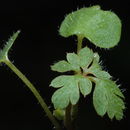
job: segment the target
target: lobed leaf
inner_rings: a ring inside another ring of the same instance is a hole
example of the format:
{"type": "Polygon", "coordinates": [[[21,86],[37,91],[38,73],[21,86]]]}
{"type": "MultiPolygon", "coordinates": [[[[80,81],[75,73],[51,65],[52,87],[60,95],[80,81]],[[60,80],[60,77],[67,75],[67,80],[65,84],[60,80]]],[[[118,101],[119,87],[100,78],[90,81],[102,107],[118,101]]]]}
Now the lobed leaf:
{"type": "Polygon", "coordinates": [[[110,48],[115,46],[119,42],[121,33],[121,22],[117,15],[114,13],[110,11],[105,11],[100,9],[100,6],[91,6],[93,7],[83,8],[82,8],[67,15],[61,25],[60,28],[59,32],[61,36],[66,37],[68,37],[72,35],[80,35],[88,39],[94,44],[99,47],[104,48],[110,48]]]}
{"type": "Polygon", "coordinates": [[[54,71],[61,72],[74,71],[78,72],[76,71],[80,71],[80,67],[85,68],[83,67],[88,67],[93,60],[94,56],[94,54],[92,50],[91,51],[88,47],[84,47],[86,48],[81,49],[78,54],[72,53],[67,53],[67,57],[66,55],[67,61],[63,60],[58,62],[51,66],[51,69],[54,71]]]}
{"type": "Polygon", "coordinates": [[[89,94],[90,94],[90,93],[92,89],[92,82],[87,78],[82,77],[81,79],[80,77],[79,83],[79,87],[81,92],[84,96],[84,97],[89,94]]]}
{"type": "Polygon", "coordinates": [[[69,104],[70,101],[69,96],[69,88],[67,87],[63,87],[54,92],[53,96],[52,94],[52,99],[51,99],[53,104],[54,104],[55,109],[61,109],[66,108],[69,104]]]}
{"type": "Polygon", "coordinates": [[[108,72],[99,70],[93,70],[91,71],[90,71],[93,75],[100,79],[110,79],[111,77],[111,76],[108,72]]]}
{"type": "Polygon", "coordinates": [[[84,73],[90,73],[94,75],[96,75],[94,73],[98,71],[102,71],[101,65],[98,63],[98,59],[99,61],[98,57],[94,57],[93,61],[92,62],[91,67],[90,65],[88,69],[88,67],[84,67],[83,69],[84,73]]]}
{"type": "Polygon", "coordinates": [[[95,91],[94,89],[93,98],[93,103],[96,110],[99,115],[102,116],[103,116],[106,112],[111,120],[112,119],[115,117],[117,120],[121,120],[123,117],[123,111],[125,108],[124,102],[122,98],[124,98],[124,96],[121,92],[120,90],[114,82],[110,80],[101,80],[97,79],[96,82],[95,91]]]}
{"type": "Polygon", "coordinates": [[[65,85],[69,82],[71,82],[71,81],[73,77],[74,76],[65,75],[61,75],[63,76],[59,76],[53,79],[51,82],[50,86],[54,87],[55,88],[63,87],[65,85]]]}
{"type": "Polygon", "coordinates": [[[79,65],[80,63],[79,57],[74,53],[67,53],[67,59],[70,64],[79,65]]]}
{"type": "Polygon", "coordinates": [[[115,117],[118,121],[119,120],[123,118],[123,111],[125,107],[123,100],[124,96],[120,90],[114,82],[110,80],[111,77],[109,73],[105,71],[103,71],[101,66],[99,63],[99,56],[97,53],[93,53],[89,48],[85,47],[86,48],[81,49],[78,54],[72,53],[68,53],[67,56],[67,61],[61,61],[55,64],[52,68],[52,69],[57,71],[60,72],[64,72],[73,70],[74,71],[78,70],[81,66],[82,70],[78,74],[74,75],[65,75],[59,76],[52,80],[51,84],[49,85],[55,88],[60,88],[53,94],[52,99],[52,104],[53,102],[55,108],[58,109],[62,109],[66,108],[69,104],[70,102],[73,106],[74,105],[78,102],[80,96],[79,93],[81,92],[84,96],[84,97],[89,94],[92,90],[92,82],[96,83],[95,89],[93,95],[93,103],[96,110],[99,115],[102,116],[106,114],[106,112],[111,120],[115,117]],[[89,74],[93,74],[90,78],[89,74]]]}
{"type": "Polygon", "coordinates": [[[74,105],[78,102],[80,95],[79,94],[79,90],[78,83],[75,81],[74,81],[70,83],[68,87],[69,87],[70,95],[70,100],[72,105],[74,105]]]}
{"type": "Polygon", "coordinates": [[[82,67],[88,67],[91,62],[92,62],[93,58],[94,55],[92,49],[91,51],[88,47],[84,47],[86,48],[81,49],[78,54],[78,55],[80,59],[80,67],[84,68],[82,67]]]}
{"type": "Polygon", "coordinates": [[[72,68],[70,64],[64,60],[60,61],[51,66],[51,70],[59,72],[66,72],[71,70],[72,68]]]}
{"type": "Polygon", "coordinates": [[[108,105],[107,96],[106,98],[107,92],[107,91],[103,85],[100,85],[100,86],[97,84],[94,91],[93,96],[93,103],[96,110],[99,115],[102,116],[107,112],[108,105]]]}
{"type": "Polygon", "coordinates": [[[72,78],[68,80],[63,87],[59,89],[55,92],[54,93],[52,96],[52,102],[54,105],[55,109],[63,109],[67,107],[69,103],[73,104],[74,105],[78,102],[79,98],[79,91],[77,79],[76,81],[74,76],[72,77],[70,77],[72,78]]]}
{"type": "Polygon", "coordinates": [[[67,61],[71,64],[72,70],[77,71],[81,70],[80,69],[80,65],[79,67],[80,61],[78,55],[77,55],[74,53],[67,53],[67,61]]]}
{"type": "Polygon", "coordinates": [[[86,70],[83,70],[87,73],[88,73],[92,74],[96,77],[100,79],[110,79],[111,77],[111,76],[108,72],[104,71],[103,72],[101,65],[97,62],[99,62],[99,56],[96,52],[94,55],[94,59],[92,65],[90,66],[91,67],[86,70]]]}
{"type": "Polygon", "coordinates": [[[59,89],[53,94],[52,99],[52,101],[54,105],[55,108],[58,109],[62,109],[67,107],[69,103],[73,104],[74,105],[78,102],[80,95],[79,96],[80,91],[84,96],[89,95],[92,89],[92,84],[90,80],[85,77],[84,77],[80,75],[68,76],[62,75],[64,76],[60,76],[56,77],[53,81],[52,79],[51,86],[56,88],[61,87],[63,87],[59,89]]]}

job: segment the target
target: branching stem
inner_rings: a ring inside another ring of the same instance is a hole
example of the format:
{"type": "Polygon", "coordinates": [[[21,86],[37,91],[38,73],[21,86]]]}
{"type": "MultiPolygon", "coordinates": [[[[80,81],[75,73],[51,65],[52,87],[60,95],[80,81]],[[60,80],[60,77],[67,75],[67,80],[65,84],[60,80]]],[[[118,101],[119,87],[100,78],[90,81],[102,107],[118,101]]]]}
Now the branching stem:
{"type": "Polygon", "coordinates": [[[55,126],[56,130],[61,130],[60,126],[56,119],[54,117],[46,104],[44,100],[34,86],[26,77],[26,76],[21,73],[20,70],[15,67],[10,61],[11,60],[5,60],[4,62],[17,76],[24,82],[34,95],[44,110],[50,120],[54,126],[55,126]]]}

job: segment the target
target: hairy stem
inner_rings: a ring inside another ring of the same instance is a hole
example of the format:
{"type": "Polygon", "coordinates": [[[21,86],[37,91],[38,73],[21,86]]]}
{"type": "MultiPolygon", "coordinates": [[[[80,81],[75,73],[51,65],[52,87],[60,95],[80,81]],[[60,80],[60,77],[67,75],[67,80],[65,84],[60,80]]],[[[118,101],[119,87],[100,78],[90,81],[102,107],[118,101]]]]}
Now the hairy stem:
{"type": "Polygon", "coordinates": [[[61,130],[60,126],[56,119],[54,117],[46,104],[44,100],[34,86],[26,77],[26,76],[21,73],[20,70],[15,67],[9,60],[5,60],[4,63],[18,76],[27,86],[30,90],[31,92],[32,90],[32,92],[42,107],[50,120],[54,126],[55,126],[56,130],[61,130]]]}

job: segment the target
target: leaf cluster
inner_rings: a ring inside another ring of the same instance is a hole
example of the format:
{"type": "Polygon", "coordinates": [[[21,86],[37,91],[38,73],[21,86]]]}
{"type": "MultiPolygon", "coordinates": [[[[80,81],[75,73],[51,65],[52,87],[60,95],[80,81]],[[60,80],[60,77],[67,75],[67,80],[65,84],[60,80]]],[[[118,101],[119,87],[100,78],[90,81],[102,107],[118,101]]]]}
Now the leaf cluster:
{"type": "Polygon", "coordinates": [[[124,102],[123,101],[124,97],[120,90],[114,81],[111,80],[111,77],[109,73],[103,70],[100,64],[99,59],[99,55],[87,47],[86,47],[82,49],[81,49],[78,54],[72,53],[67,53],[67,61],[65,60],[60,61],[51,66],[52,71],[62,72],[73,71],[75,75],[63,75],[59,76],[52,80],[50,86],[55,87],[53,88],[58,88],[54,93],[52,97],[52,101],[54,105],[55,109],[64,109],[70,104],[74,105],[78,103],[80,97],[80,93],[85,97],[92,92],[92,81],[95,85],[95,88],[93,94],[93,102],[95,109],[100,116],[106,115],[104,114],[107,113],[110,119],[114,119],[114,115],[118,121],[119,120],[122,119],[123,115],[123,111],[125,108],[124,102]]]}

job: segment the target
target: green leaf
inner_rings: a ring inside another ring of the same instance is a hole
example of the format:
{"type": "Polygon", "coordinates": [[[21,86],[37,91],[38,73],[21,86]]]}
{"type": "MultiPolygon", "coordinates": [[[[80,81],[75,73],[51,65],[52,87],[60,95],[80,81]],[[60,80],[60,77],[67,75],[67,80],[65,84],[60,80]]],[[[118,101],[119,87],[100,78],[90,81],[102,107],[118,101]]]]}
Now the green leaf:
{"type": "Polygon", "coordinates": [[[98,86],[100,85],[96,84],[95,89],[93,95],[93,103],[96,110],[99,115],[102,116],[107,112],[108,103],[106,95],[107,95],[107,91],[105,87],[102,85],[98,86]]]}
{"type": "Polygon", "coordinates": [[[102,67],[101,66],[98,62],[99,62],[99,55],[96,53],[94,53],[94,59],[92,65],[88,68],[84,68],[84,72],[87,73],[93,74],[94,76],[100,79],[110,79],[111,77],[111,76],[108,72],[104,71],[102,71],[102,67]]]}
{"type": "Polygon", "coordinates": [[[66,108],[69,104],[70,101],[69,96],[69,92],[68,94],[69,88],[67,87],[63,87],[59,89],[55,92],[54,93],[52,96],[52,102],[54,105],[55,109],[61,109],[66,108]]]}
{"type": "Polygon", "coordinates": [[[63,60],[61,61],[60,61],[51,66],[51,68],[53,71],[62,72],[66,72],[71,70],[72,69],[71,65],[67,62],[63,60]]]}
{"type": "Polygon", "coordinates": [[[84,67],[83,69],[84,73],[92,73],[94,75],[100,71],[102,71],[102,67],[101,66],[98,62],[99,62],[99,55],[95,54],[97,55],[94,54],[94,58],[92,62],[92,65],[88,68],[89,67],[84,67]]]}
{"type": "Polygon", "coordinates": [[[108,72],[99,70],[97,69],[98,70],[94,69],[96,70],[91,70],[90,73],[91,73],[95,76],[100,79],[110,79],[111,77],[111,76],[108,72]]]}
{"type": "Polygon", "coordinates": [[[59,120],[63,120],[65,115],[65,110],[61,109],[57,109],[53,111],[53,115],[59,120]]]}
{"type": "Polygon", "coordinates": [[[91,51],[88,47],[84,47],[86,48],[81,49],[78,54],[72,53],[67,53],[67,57],[66,55],[67,61],[63,60],[58,62],[51,66],[51,69],[54,71],[61,72],[74,71],[78,72],[77,71],[79,72],[80,71],[80,67],[82,67],[83,70],[85,66],[85,68],[87,68],[93,60],[94,56],[94,54],[92,50],[91,51]]]}
{"type": "Polygon", "coordinates": [[[102,69],[101,65],[94,60],[92,64],[88,70],[88,71],[92,72],[93,71],[99,70],[100,72],[102,69]]]}
{"type": "Polygon", "coordinates": [[[80,61],[79,62],[79,57],[74,53],[67,53],[67,59],[70,64],[79,65],[80,61]]]}
{"type": "Polygon", "coordinates": [[[63,76],[59,76],[52,80],[50,86],[55,87],[53,88],[57,88],[62,87],[68,83],[66,82],[71,82],[71,81],[73,77],[74,76],[65,75],[61,75],[63,76]]]}
{"type": "Polygon", "coordinates": [[[70,77],[72,78],[68,81],[66,83],[63,87],[59,89],[55,92],[54,93],[52,97],[52,102],[54,105],[55,109],[63,109],[67,107],[69,103],[73,104],[74,105],[78,102],[79,98],[79,91],[77,79],[76,81],[74,76],[72,77],[70,77]]]}
{"type": "Polygon", "coordinates": [[[61,36],[68,37],[72,35],[79,35],[83,36],[88,39],[94,44],[99,47],[104,48],[110,48],[115,46],[119,42],[121,33],[121,22],[117,15],[114,13],[110,11],[105,11],[100,9],[100,6],[91,6],[93,7],[83,8],[82,8],[67,15],[61,25],[59,31],[61,36]]]}
{"type": "Polygon", "coordinates": [[[79,95],[79,90],[78,83],[76,82],[72,82],[72,84],[71,82],[69,86],[70,96],[70,100],[72,105],[75,105],[78,101],[80,96],[79,95]]]}
{"type": "Polygon", "coordinates": [[[79,83],[79,87],[81,92],[84,96],[84,97],[89,94],[90,94],[90,93],[92,89],[92,84],[90,80],[84,77],[82,77],[81,79],[80,77],[79,83]]]}
{"type": "Polygon", "coordinates": [[[18,34],[21,32],[19,31],[18,31],[12,35],[6,43],[3,49],[1,50],[0,51],[0,62],[4,62],[2,61],[7,60],[8,54],[8,53],[14,42],[18,36],[18,34]]]}
{"type": "Polygon", "coordinates": [[[110,79],[111,77],[111,76],[108,72],[104,71],[96,71],[92,73],[98,78],[103,79],[110,79]]]}
{"type": "Polygon", "coordinates": [[[83,67],[88,67],[91,62],[92,62],[93,58],[94,54],[93,56],[93,51],[91,50],[87,47],[86,47],[82,49],[81,49],[78,54],[78,55],[80,59],[80,65],[83,69],[83,67]]]}
{"type": "Polygon", "coordinates": [[[94,62],[99,63],[100,57],[98,53],[94,53],[94,62]]]}
{"type": "Polygon", "coordinates": [[[80,61],[78,55],[77,55],[74,53],[67,53],[67,59],[69,63],[70,63],[73,70],[78,71],[80,70],[80,65],[79,67],[80,61]]]}
{"type": "Polygon", "coordinates": [[[121,92],[120,90],[115,83],[116,82],[114,82],[110,80],[101,80],[97,79],[96,82],[96,84],[93,96],[93,103],[96,110],[99,115],[102,116],[107,112],[108,115],[110,119],[113,119],[114,117],[118,120],[121,120],[123,117],[123,111],[125,108],[124,102],[122,98],[124,98],[124,96],[121,92]]]}

